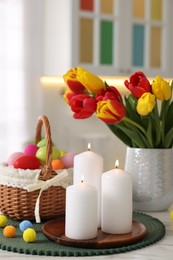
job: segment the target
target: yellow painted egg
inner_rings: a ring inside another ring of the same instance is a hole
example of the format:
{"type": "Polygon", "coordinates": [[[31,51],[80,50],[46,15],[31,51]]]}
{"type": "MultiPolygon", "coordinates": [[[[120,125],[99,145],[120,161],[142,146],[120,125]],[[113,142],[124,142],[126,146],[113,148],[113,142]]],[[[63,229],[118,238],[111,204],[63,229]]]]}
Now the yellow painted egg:
{"type": "Polygon", "coordinates": [[[1,214],[0,217],[0,227],[5,227],[7,224],[8,220],[6,216],[1,214]]]}
{"type": "Polygon", "coordinates": [[[32,228],[27,228],[23,233],[23,238],[25,242],[30,243],[35,241],[36,239],[36,233],[34,229],[32,228]]]}
{"type": "Polygon", "coordinates": [[[171,210],[170,213],[170,219],[173,220],[173,210],[171,210]]]}
{"type": "Polygon", "coordinates": [[[13,238],[16,234],[16,228],[14,226],[10,225],[8,226],[6,226],[3,231],[3,235],[6,237],[13,238]]]}
{"type": "Polygon", "coordinates": [[[64,156],[67,152],[66,150],[62,149],[60,151],[60,157],[64,156]]]}

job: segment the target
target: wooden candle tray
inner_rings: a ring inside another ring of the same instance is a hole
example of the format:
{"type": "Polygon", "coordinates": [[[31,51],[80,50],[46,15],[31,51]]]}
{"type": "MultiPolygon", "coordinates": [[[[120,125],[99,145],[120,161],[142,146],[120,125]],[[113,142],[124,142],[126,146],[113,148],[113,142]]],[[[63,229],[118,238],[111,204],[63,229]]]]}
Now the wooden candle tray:
{"type": "Polygon", "coordinates": [[[97,237],[93,239],[85,240],[79,240],[71,239],[65,236],[65,220],[64,217],[62,217],[46,222],[42,227],[42,230],[46,237],[51,240],[58,244],[66,246],[82,248],[101,249],[112,248],[129,245],[141,240],[145,237],[147,233],[147,229],[144,224],[138,221],[133,220],[132,227],[132,232],[127,234],[117,235],[109,234],[102,232],[100,228],[98,228],[97,237]]]}

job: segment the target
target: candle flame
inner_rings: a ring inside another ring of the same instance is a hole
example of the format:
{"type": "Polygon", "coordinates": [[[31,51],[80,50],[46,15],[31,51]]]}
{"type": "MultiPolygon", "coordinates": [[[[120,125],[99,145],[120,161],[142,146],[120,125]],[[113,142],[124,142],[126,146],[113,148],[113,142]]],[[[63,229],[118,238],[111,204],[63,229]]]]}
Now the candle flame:
{"type": "Polygon", "coordinates": [[[116,160],[115,163],[115,168],[118,168],[119,166],[119,160],[116,160]]]}
{"type": "Polygon", "coordinates": [[[88,143],[88,151],[92,150],[91,149],[91,143],[88,143]]]}

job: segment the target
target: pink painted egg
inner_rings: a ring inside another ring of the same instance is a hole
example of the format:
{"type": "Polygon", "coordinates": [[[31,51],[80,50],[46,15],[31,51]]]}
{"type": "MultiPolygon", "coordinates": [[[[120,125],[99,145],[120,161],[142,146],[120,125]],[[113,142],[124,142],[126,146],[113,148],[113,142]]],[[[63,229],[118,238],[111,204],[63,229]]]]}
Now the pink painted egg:
{"type": "Polygon", "coordinates": [[[62,160],[64,164],[64,168],[67,168],[65,169],[73,167],[74,159],[74,157],[76,154],[72,152],[70,152],[66,153],[63,157],[62,155],[61,159],[62,160]]]}
{"type": "Polygon", "coordinates": [[[7,163],[9,166],[14,164],[14,163],[16,160],[17,159],[24,155],[24,153],[20,152],[15,152],[13,153],[9,156],[9,157],[7,161],[7,163]]]}
{"type": "Polygon", "coordinates": [[[33,144],[29,144],[25,146],[24,150],[24,154],[29,155],[35,156],[37,151],[39,148],[37,145],[33,144]]]}
{"type": "Polygon", "coordinates": [[[39,169],[40,165],[40,163],[39,159],[34,156],[30,155],[25,155],[21,157],[16,160],[13,165],[14,167],[15,168],[35,170],[33,169],[39,169]]]}

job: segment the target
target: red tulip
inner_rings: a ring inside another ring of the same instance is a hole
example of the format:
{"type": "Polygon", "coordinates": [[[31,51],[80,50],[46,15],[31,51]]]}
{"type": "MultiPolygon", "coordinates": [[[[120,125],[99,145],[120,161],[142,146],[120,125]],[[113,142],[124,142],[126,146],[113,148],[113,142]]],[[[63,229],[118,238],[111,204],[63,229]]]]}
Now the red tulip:
{"type": "Polygon", "coordinates": [[[73,96],[70,101],[70,105],[73,112],[74,112],[73,117],[76,119],[84,119],[89,117],[93,115],[93,114],[96,110],[97,104],[96,100],[92,97],[91,97],[86,94],[80,94],[73,96]]]}
{"type": "Polygon", "coordinates": [[[122,98],[120,93],[119,92],[115,87],[111,86],[108,87],[104,90],[102,90],[97,94],[96,99],[97,101],[110,100],[116,100],[122,102],[122,98]]]}
{"type": "Polygon", "coordinates": [[[124,83],[125,85],[131,92],[135,97],[139,98],[146,92],[151,92],[151,87],[150,83],[146,77],[144,73],[139,71],[130,76],[130,81],[126,80],[125,81],[124,83]]]}
{"type": "Polygon", "coordinates": [[[63,96],[65,101],[66,101],[66,103],[70,104],[70,101],[73,96],[77,95],[77,94],[73,92],[69,89],[67,90],[66,90],[63,96]]]}

